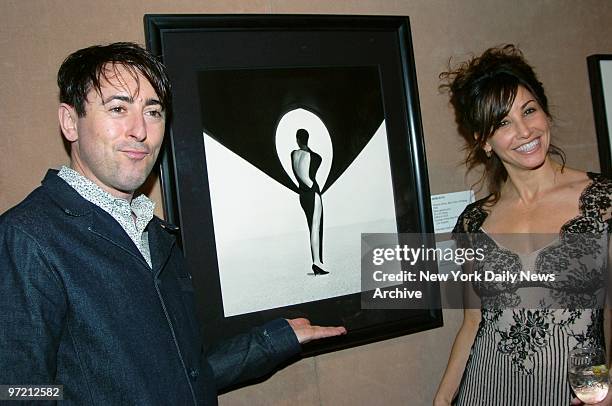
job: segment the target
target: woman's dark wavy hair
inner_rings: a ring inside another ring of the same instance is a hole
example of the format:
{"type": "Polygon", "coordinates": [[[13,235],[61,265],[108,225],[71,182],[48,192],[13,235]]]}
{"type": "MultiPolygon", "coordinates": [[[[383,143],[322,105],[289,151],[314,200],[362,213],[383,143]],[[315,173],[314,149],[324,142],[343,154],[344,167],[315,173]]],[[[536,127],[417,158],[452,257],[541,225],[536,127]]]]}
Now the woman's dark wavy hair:
{"type": "Polygon", "coordinates": [[[84,117],[86,113],[85,106],[87,102],[87,95],[92,88],[101,95],[101,79],[109,80],[109,74],[116,75],[118,67],[123,67],[138,81],[138,72],[149,81],[160,100],[161,106],[166,114],[166,121],[170,121],[172,106],[170,83],[164,66],[155,56],[137,44],[128,42],[118,42],[113,44],[92,46],[74,52],[65,59],[58,72],[57,82],[60,92],[59,96],[60,102],[74,107],[79,117],[84,117]]]}
{"type": "MultiPolygon", "coordinates": [[[[485,51],[481,56],[473,58],[446,72],[442,72],[439,76],[444,82],[439,88],[449,92],[451,103],[455,111],[455,117],[459,132],[465,142],[466,157],[464,161],[469,171],[480,165],[484,165],[483,176],[475,183],[481,185],[486,182],[489,191],[493,196],[488,204],[494,204],[499,200],[501,187],[508,175],[500,159],[494,154],[488,159],[484,150],[485,143],[499,127],[502,120],[509,112],[516,96],[519,84],[523,86],[532,94],[547,116],[552,119],[542,83],[538,79],[532,67],[526,62],[521,51],[511,43],[504,46],[491,48],[485,51]]],[[[558,156],[565,166],[565,154],[561,149],[551,144],[548,153],[558,156]]]]}

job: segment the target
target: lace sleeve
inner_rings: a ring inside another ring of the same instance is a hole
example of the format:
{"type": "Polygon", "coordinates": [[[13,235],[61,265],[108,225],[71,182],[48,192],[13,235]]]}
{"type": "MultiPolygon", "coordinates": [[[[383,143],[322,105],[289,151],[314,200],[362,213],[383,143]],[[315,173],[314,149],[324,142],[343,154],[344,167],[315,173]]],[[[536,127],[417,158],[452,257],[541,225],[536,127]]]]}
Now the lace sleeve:
{"type": "MultiPolygon", "coordinates": [[[[468,205],[459,217],[453,230],[452,235],[457,248],[467,249],[473,247],[472,238],[475,232],[477,234],[487,215],[487,213],[481,208],[486,198],[468,205]]],[[[455,294],[459,296],[462,304],[462,309],[481,309],[481,302],[479,296],[477,295],[471,282],[457,282],[453,284],[455,289],[455,294]]],[[[467,261],[460,266],[463,274],[472,274],[474,271],[472,261],[467,261]]]]}
{"type": "Polygon", "coordinates": [[[470,204],[466,207],[459,217],[453,230],[453,235],[460,233],[472,233],[478,231],[484,222],[488,214],[483,208],[484,204],[489,197],[488,196],[470,204]]]}
{"type": "Polygon", "coordinates": [[[594,186],[591,191],[591,196],[594,208],[597,212],[601,221],[607,225],[608,234],[612,233],[612,180],[609,179],[601,175],[593,175],[594,186]]]}

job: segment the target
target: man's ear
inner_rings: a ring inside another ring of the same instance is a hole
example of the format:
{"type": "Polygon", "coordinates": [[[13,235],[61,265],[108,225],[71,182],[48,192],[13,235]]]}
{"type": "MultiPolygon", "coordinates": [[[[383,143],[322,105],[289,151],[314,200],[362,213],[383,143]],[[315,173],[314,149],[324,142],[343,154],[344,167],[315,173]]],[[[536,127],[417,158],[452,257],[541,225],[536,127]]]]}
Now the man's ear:
{"type": "Polygon", "coordinates": [[[78,139],[77,122],[77,114],[75,109],[71,106],[65,103],[60,103],[58,111],[58,117],[61,130],[64,136],[68,142],[73,142],[78,139]]]}

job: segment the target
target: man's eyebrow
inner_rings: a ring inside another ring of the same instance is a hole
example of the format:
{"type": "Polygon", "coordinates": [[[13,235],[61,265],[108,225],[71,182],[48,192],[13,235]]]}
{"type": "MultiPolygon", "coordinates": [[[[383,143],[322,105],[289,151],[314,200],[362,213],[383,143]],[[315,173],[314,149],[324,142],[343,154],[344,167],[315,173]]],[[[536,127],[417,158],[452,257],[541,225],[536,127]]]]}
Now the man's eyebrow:
{"type": "Polygon", "coordinates": [[[114,100],[117,100],[122,101],[128,103],[133,103],[134,100],[133,97],[121,95],[112,95],[103,100],[103,105],[104,105],[114,100]]]}
{"type": "MultiPolygon", "coordinates": [[[[122,101],[128,103],[134,103],[134,98],[130,96],[120,95],[112,95],[103,100],[103,105],[105,105],[114,100],[117,100],[122,101]]],[[[150,98],[145,101],[145,106],[158,105],[162,106],[162,104],[158,99],[152,98],[150,98]]]]}
{"type": "Polygon", "coordinates": [[[158,105],[163,107],[161,101],[157,99],[151,98],[150,98],[145,101],[145,106],[158,105]]]}

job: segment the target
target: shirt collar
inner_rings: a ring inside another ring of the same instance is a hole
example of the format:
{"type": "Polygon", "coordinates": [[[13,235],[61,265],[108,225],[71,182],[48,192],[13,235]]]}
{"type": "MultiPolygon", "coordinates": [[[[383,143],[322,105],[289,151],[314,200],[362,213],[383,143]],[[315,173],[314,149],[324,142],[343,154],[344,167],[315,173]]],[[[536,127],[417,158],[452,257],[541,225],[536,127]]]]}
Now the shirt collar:
{"type": "Polygon", "coordinates": [[[134,213],[137,223],[146,225],[152,219],[154,211],[155,203],[144,195],[140,195],[132,200],[131,205],[127,200],[115,197],[101,188],[90,180],[74,170],[63,165],[57,175],[68,183],[81,196],[110,214],[114,217],[127,217],[134,213]]]}

